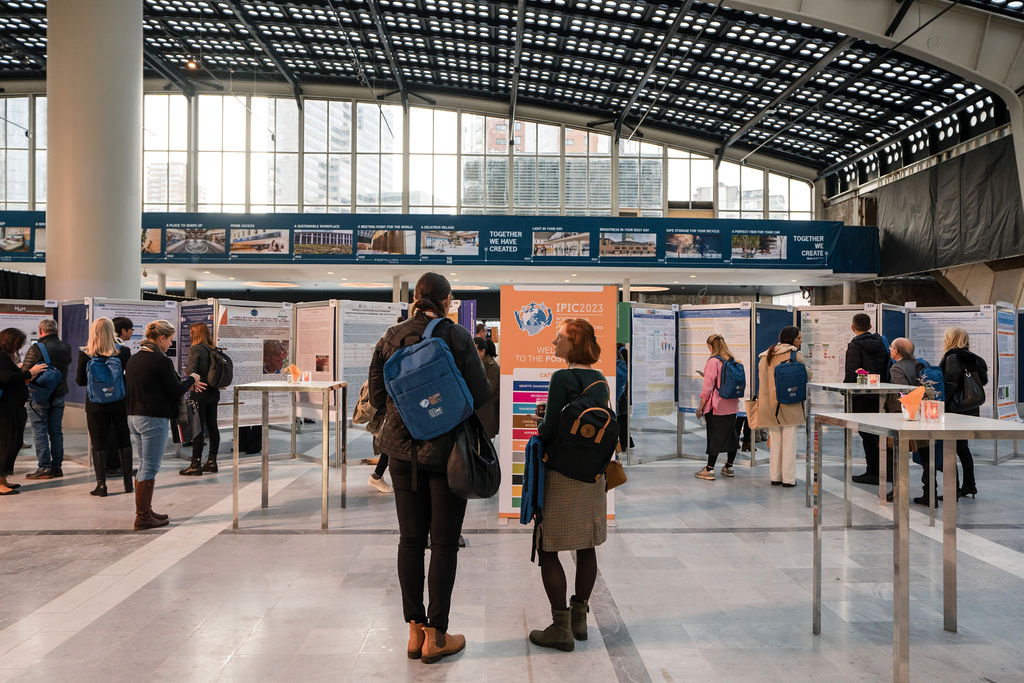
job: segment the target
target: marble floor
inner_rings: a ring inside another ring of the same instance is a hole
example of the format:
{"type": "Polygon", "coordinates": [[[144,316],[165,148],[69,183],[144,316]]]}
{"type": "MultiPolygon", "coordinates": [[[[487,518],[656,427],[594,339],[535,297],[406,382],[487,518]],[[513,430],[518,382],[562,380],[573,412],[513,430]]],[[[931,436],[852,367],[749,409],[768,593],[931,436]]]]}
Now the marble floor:
{"type": "MultiPolygon", "coordinates": [[[[270,509],[259,509],[258,459],[245,457],[241,470],[241,530],[231,531],[231,471],[194,479],[177,476],[183,463],[170,448],[157,483],[154,506],[172,517],[164,530],[132,532],[133,500],[112,481],[108,498],[92,498],[82,433],[69,434],[64,479],[33,483],[23,477],[35,467],[32,450],[21,451],[13,481],[24,483],[22,495],[0,498],[0,681],[373,681],[876,681],[892,679],[892,508],[879,505],[871,487],[854,486],[853,528],[843,529],[838,435],[826,440],[822,634],[811,634],[811,511],[804,506],[803,463],[798,462],[798,488],[769,487],[766,463],[752,469],[742,457],[734,479],[696,480],[696,460],[676,459],[629,466],[629,482],[616,492],[616,521],[598,552],[600,573],[591,603],[590,638],[569,654],[530,646],[526,633],[550,622],[538,569],[529,562],[530,529],[497,521],[496,501],[470,501],[451,616],[452,629],[468,636],[466,651],[432,666],[409,660],[395,569],[397,530],[392,497],[368,488],[369,466],[355,464],[348,469],[348,508],[341,510],[338,472],[332,470],[330,531],[320,531],[320,466],[300,459],[274,458],[271,467],[270,509]]],[[[929,528],[925,509],[912,509],[911,572],[911,680],[1024,682],[1024,458],[993,466],[988,455],[977,458],[978,497],[960,503],[958,633],[942,630],[941,525],[929,528]]],[[[674,451],[674,433],[637,432],[637,453],[674,451]]],[[[366,434],[351,431],[350,462],[370,454],[366,434]]],[[[300,436],[302,451],[319,453],[316,429],[300,436]]],[[[687,452],[700,452],[700,433],[685,434],[687,452]]],[[[273,448],[285,451],[287,434],[273,432],[273,448]]],[[[914,465],[911,490],[918,494],[919,471],[914,465]]]]}

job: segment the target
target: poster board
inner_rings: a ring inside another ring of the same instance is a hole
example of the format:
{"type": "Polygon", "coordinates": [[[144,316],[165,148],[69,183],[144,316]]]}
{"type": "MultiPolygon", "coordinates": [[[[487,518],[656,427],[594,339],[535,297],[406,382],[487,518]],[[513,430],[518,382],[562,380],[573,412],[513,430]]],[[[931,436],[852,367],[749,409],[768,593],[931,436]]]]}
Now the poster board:
{"type": "Polygon", "coordinates": [[[1019,416],[1017,406],[1016,382],[1017,370],[1017,358],[1016,353],[1017,343],[1016,315],[1014,309],[996,307],[996,348],[997,362],[996,379],[996,415],[998,419],[1015,419],[1019,416]]]}
{"type": "Polygon", "coordinates": [[[339,342],[338,354],[340,374],[339,379],[348,382],[349,405],[354,406],[363,383],[367,380],[370,361],[376,344],[386,331],[400,320],[407,317],[409,303],[400,302],[340,301],[339,306],[338,329],[337,338],[339,342]]]}
{"type": "MultiPolygon", "coordinates": [[[[291,304],[219,299],[216,303],[214,333],[218,343],[233,360],[233,381],[240,383],[279,379],[282,370],[290,364],[292,353],[291,304]]],[[[259,425],[262,416],[260,398],[248,394],[240,398],[239,425],[259,425]]],[[[290,398],[282,393],[271,393],[269,401],[270,421],[290,421],[290,398]]],[[[218,412],[218,420],[232,420],[233,389],[229,386],[221,390],[224,398],[218,412]]]]}
{"type": "MultiPolygon", "coordinates": [[[[294,345],[293,363],[302,371],[310,371],[313,381],[334,381],[337,376],[337,333],[338,301],[333,299],[325,301],[297,303],[293,307],[293,329],[292,338],[294,345]]],[[[298,417],[321,418],[322,396],[312,393],[296,394],[296,413],[298,417]]],[[[334,394],[329,395],[330,405],[335,405],[334,394]]]]}
{"type": "MultiPolygon", "coordinates": [[[[536,433],[535,423],[527,416],[535,412],[537,400],[546,398],[549,381],[554,371],[565,367],[565,362],[555,356],[551,343],[558,325],[567,318],[586,318],[594,327],[598,343],[602,350],[601,358],[594,367],[606,376],[613,397],[615,393],[616,286],[568,286],[564,287],[504,285],[501,289],[501,320],[502,330],[501,396],[499,441],[502,481],[499,493],[499,518],[519,518],[526,445],[529,438],[536,433]]],[[[614,517],[614,491],[608,494],[608,514],[614,517]]]]}
{"type": "Polygon", "coordinates": [[[754,338],[754,346],[752,350],[751,368],[756,367],[760,353],[766,350],[772,345],[776,343],[783,328],[795,325],[795,314],[792,306],[782,306],[771,304],[754,303],[753,308],[754,338]]]}
{"type": "Polygon", "coordinates": [[[636,304],[631,306],[630,379],[631,392],[630,396],[631,408],[630,417],[634,419],[669,416],[675,414],[676,357],[676,315],[671,306],[661,307],[636,304]]]}
{"type": "MultiPolygon", "coordinates": [[[[867,313],[872,319],[872,332],[878,332],[878,308],[873,302],[861,305],[827,306],[811,306],[798,308],[798,323],[803,338],[801,352],[811,374],[811,381],[815,383],[827,383],[842,382],[844,378],[846,348],[855,335],[851,329],[853,316],[857,313],[867,313]]],[[[843,409],[843,398],[841,394],[812,388],[809,395],[814,412],[823,412],[843,409]]]]}
{"type": "MultiPolygon", "coordinates": [[[[678,410],[684,413],[695,414],[700,402],[700,393],[703,382],[702,372],[709,357],[707,338],[712,334],[721,334],[735,357],[742,362],[747,381],[747,392],[745,397],[749,397],[753,389],[752,343],[752,305],[749,301],[736,304],[724,304],[700,306],[682,306],[678,312],[678,358],[677,362],[678,410]]],[[[738,415],[746,415],[741,411],[738,415]]]]}
{"type": "Polygon", "coordinates": [[[891,342],[898,337],[907,337],[907,309],[902,306],[898,306],[890,304],[881,304],[879,308],[878,320],[879,326],[878,333],[885,336],[891,342]]]}
{"type": "Polygon", "coordinates": [[[478,307],[477,300],[462,300],[458,313],[458,323],[470,331],[471,335],[475,336],[475,329],[477,322],[477,309],[478,307]]]}
{"type": "Polygon", "coordinates": [[[58,308],[55,301],[45,301],[2,299],[0,303],[0,329],[15,328],[25,333],[27,339],[22,351],[26,351],[29,344],[37,341],[39,324],[44,319],[57,319],[58,308]]]}
{"type": "Polygon", "coordinates": [[[1024,363],[1020,363],[1020,359],[1024,358],[1024,334],[1021,333],[1024,328],[1024,309],[1017,309],[1017,316],[1016,339],[1016,349],[1017,387],[1016,396],[1019,403],[1024,395],[1024,363]]]}

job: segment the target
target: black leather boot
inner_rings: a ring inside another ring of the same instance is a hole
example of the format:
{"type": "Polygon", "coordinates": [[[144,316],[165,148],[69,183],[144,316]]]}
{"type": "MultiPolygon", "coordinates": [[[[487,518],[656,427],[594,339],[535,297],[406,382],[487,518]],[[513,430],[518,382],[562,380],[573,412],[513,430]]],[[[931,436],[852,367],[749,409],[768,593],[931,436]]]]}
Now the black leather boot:
{"type": "Polygon", "coordinates": [[[190,464],[187,468],[179,471],[179,474],[183,476],[201,476],[203,472],[201,465],[201,456],[197,455],[193,455],[191,459],[190,464]]]}
{"type": "Polygon", "coordinates": [[[106,478],[106,461],[107,455],[105,451],[92,449],[92,460],[95,474],[96,486],[90,493],[90,495],[101,497],[107,497],[106,478]]]}

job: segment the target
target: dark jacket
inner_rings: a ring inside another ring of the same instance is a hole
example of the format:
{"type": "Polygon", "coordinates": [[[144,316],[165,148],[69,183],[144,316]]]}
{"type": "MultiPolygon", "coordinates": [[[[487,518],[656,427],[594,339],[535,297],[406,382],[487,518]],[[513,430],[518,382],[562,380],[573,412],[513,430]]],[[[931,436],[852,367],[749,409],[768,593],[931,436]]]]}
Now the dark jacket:
{"type": "Polygon", "coordinates": [[[492,356],[486,355],[482,360],[488,382],[490,386],[490,396],[486,403],[476,410],[476,414],[479,418],[488,438],[492,438],[498,433],[500,421],[500,401],[499,397],[500,385],[500,367],[492,356]]]}
{"type": "MultiPolygon", "coordinates": [[[[91,359],[83,347],[78,354],[78,362],[76,374],[76,383],[80,386],[87,386],[88,382],[87,366],[91,359]]],[[[130,349],[125,345],[120,345],[118,356],[121,364],[123,374],[126,370],[131,354],[130,349]]],[[[86,411],[93,405],[88,398],[88,393],[86,393],[86,411]]],[[[98,406],[108,406],[112,404],[96,404],[98,406]]]]}
{"type": "Polygon", "coordinates": [[[159,349],[150,351],[144,346],[140,352],[131,356],[127,365],[125,380],[126,387],[127,415],[134,415],[170,418],[176,416],[180,396],[187,392],[194,383],[194,378],[189,376],[181,380],[174,368],[173,362],[159,349]]]}
{"type": "MultiPolygon", "coordinates": [[[[376,438],[381,452],[399,461],[412,461],[415,452],[417,467],[435,471],[444,471],[453,442],[451,433],[426,441],[415,441],[408,432],[394,403],[386,392],[383,377],[383,365],[400,347],[418,343],[430,319],[425,313],[419,312],[412,317],[388,329],[376,345],[369,368],[369,395],[371,405],[379,412],[384,411],[385,423],[376,438]]],[[[448,342],[457,367],[462,374],[473,398],[474,409],[482,406],[489,398],[489,386],[483,365],[469,331],[454,323],[442,321],[438,326],[436,335],[448,342]]]]}
{"type": "Polygon", "coordinates": [[[964,372],[969,371],[977,377],[983,387],[988,383],[987,365],[984,359],[965,348],[951,349],[945,353],[940,363],[940,367],[943,372],[945,384],[945,408],[947,412],[978,416],[981,408],[966,410],[957,409],[957,396],[961,390],[964,372]]]}
{"type": "Polygon", "coordinates": [[[45,344],[50,357],[51,365],[62,373],[62,380],[54,390],[52,396],[56,398],[68,394],[67,375],[71,360],[71,346],[59,339],[56,333],[41,337],[37,342],[32,344],[27,350],[21,366],[22,370],[28,370],[35,365],[42,362],[42,355],[36,344],[40,343],[45,344]]]}
{"type": "Polygon", "coordinates": [[[23,370],[6,354],[0,351],[0,389],[3,393],[0,397],[0,405],[7,406],[23,406],[29,397],[26,381],[32,376],[28,370],[23,370]]]}
{"type": "MultiPolygon", "coordinates": [[[[916,359],[912,358],[902,359],[894,362],[890,369],[890,379],[891,383],[896,384],[916,386],[920,385],[920,368],[916,359]]],[[[887,412],[891,412],[896,413],[900,412],[899,394],[889,394],[887,398],[886,407],[887,412]]]]}
{"type": "Polygon", "coordinates": [[[848,345],[846,353],[844,379],[844,383],[853,383],[857,381],[856,369],[863,369],[872,374],[880,374],[882,381],[888,380],[889,353],[885,343],[879,335],[867,332],[855,336],[848,345]]]}
{"type": "MultiPolygon", "coordinates": [[[[212,362],[211,357],[211,347],[204,343],[200,343],[189,346],[186,374],[196,373],[206,381],[209,377],[212,362]]],[[[192,399],[201,402],[218,401],[220,395],[219,390],[208,388],[202,392],[192,394],[192,399]]]]}

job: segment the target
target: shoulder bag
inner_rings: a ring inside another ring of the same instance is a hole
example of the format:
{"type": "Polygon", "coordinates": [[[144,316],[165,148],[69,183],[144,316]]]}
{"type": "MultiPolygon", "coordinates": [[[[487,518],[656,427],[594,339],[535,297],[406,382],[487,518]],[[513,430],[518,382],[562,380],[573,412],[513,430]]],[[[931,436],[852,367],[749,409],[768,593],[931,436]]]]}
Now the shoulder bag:
{"type": "Polygon", "coordinates": [[[500,465],[491,440],[487,438],[479,418],[473,414],[454,430],[454,444],[447,460],[447,478],[449,487],[454,495],[467,499],[489,499],[497,493],[501,479],[500,465]]]}

